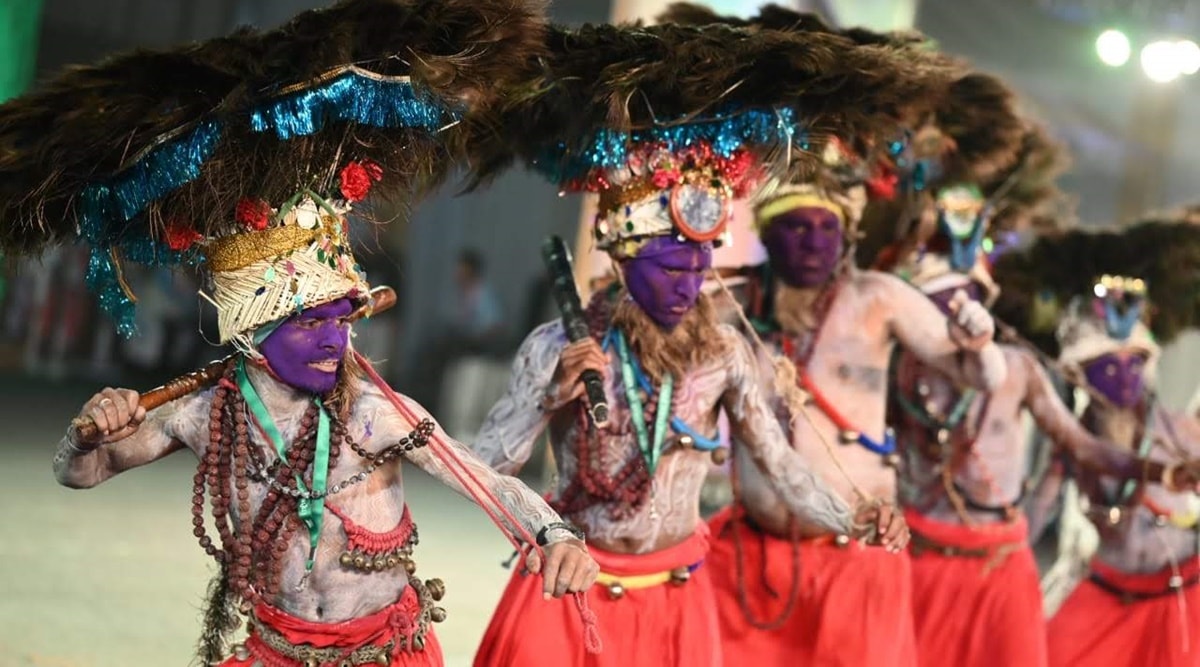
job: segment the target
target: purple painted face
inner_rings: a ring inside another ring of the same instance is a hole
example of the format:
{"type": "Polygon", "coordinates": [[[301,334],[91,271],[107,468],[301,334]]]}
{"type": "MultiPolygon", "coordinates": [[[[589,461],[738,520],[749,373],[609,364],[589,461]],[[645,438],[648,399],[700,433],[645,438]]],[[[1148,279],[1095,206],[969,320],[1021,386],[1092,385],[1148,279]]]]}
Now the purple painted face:
{"type": "Polygon", "coordinates": [[[1084,364],[1083,369],[1088,383],[1101,394],[1119,408],[1130,408],[1136,406],[1142,398],[1145,390],[1144,379],[1144,370],[1147,359],[1143,353],[1137,352],[1123,351],[1103,355],[1084,364]]]}
{"type": "Polygon", "coordinates": [[[836,214],[823,208],[815,207],[804,207],[788,211],[772,218],[762,234],[761,240],[768,254],[770,264],[775,274],[787,285],[802,288],[819,286],[829,280],[837,266],[842,251],[843,233],[841,222],[836,214]]]}
{"type": "Polygon", "coordinates": [[[353,311],[351,299],[344,298],[307,309],[286,320],[258,346],[274,374],[283,382],[295,389],[322,396],[335,388],[342,359],[347,347],[350,328],[348,317],[353,311]]]}
{"type": "Polygon", "coordinates": [[[706,270],[712,265],[712,245],[707,243],[682,242],[673,237],[653,237],[641,248],[636,256],[622,262],[621,267],[631,297],[655,323],[667,330],[674,329],[698,300],[706,270]]]}
{"type": "Polygon", "coordinates": [[[950,316],[949,304],[956,292],[960,290],[964,291],[971,300],[982,303],[984,291],[981,285],[973,280],[965,285],[950,288],[929,294],[928,297],[939,309],[945,316],[950,316]]]}

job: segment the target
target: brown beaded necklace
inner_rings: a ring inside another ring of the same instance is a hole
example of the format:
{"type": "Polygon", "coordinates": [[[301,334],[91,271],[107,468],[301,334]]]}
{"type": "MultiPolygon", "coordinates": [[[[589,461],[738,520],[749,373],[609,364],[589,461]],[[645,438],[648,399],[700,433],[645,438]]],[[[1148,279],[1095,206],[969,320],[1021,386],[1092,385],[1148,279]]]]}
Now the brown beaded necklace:
{"type": "MultiPolygon", "coordinates": [[[[231,593],[249,606],[272,599],[278,594],[284,557],[301,523],[297,514],[299,499],[297,478],[310,479],[316,444],[315,431],[318,407],[310,404],[301,420],[300,427],[285,460],[279,461],[271,476],[271,484],[257,513],[252,513],[249,499],[250,467],[267,470],[265,452],[251,441],[244,400],[234,382],[235,365],[230,364],[214,393],[209,416],[209,444],[194,476],[192,508],[194,533],[204,551],[227,568],[231,593]],[[219,548],[207,533],[204,524],[204,505],[206,486],[212,508],[212,516],[221,544],[219,548]],[[229,520],[230,509],[236,504],[235,527],[229,520]]],[[[334,466],[346,433],[345,426],[338,421],[331,428],[330,465],[334,466]]]]}
{"type": "MultiPolygon", "coordinates": [[[[560,514],[570,516],[598,504],[607,504],[610,517],[617,520],[630,518],[643,508],[649,497],[653,479],[640,452],[635,450],[621,463],[618,458],[620,452],[608,444],[612,438],[630,434],[630,428],[611,425],[600,434],[588,418],[586,406],[579,402],[576,407],[576,432],[580,434],[576,442],[577,468],[575,476],[553,505],[560,514]]],[[[585,312],[591,335],[598,341],[603,339],[610,326],[615,290],[606,290],[594,295],[585,312]]],[[[648,424],[653,422],[657,401],[645,400],[645,418],[648,424]]]]}

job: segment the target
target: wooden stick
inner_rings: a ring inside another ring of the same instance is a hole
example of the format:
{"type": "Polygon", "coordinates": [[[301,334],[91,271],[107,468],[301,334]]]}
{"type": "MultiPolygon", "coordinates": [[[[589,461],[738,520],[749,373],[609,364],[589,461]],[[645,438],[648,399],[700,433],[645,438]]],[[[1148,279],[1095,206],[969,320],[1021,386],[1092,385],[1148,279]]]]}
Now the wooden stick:
{"type": "MultiPolygon", "coordinates": [[[[161,386],[139,395],[139,405],[148,411],[215,384],[222,376],[228,363],[235,358],[236,354],[210,363],[203,368],[174,379],[161,386]]],[[[350,316],[352,321],[370,317],[393,307],[397,301],[397,295],[391,287],[381,286],[372,289],[368,301],[350,316]]],[[[95,423],[89,416],[73,419],[74,438],[78,442],[93,442],[99,434],[95,423]]]]}

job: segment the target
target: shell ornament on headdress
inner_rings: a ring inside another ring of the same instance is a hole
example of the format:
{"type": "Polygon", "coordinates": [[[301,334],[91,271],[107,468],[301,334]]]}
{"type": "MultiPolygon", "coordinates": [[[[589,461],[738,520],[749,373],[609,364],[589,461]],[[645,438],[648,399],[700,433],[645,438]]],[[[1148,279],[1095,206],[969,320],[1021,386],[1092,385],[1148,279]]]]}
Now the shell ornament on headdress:
{"type": "Polygon", "coordinates": [[[247,342],[253,328],[301,308],[346,295],[365,295],[367,286],[346,239],[346,213],[385,199],[405,206],[443,178],[466,153],[466,129],[487,112],[504,86],[528,79],[544,44],[544,21],[536,3],[519,0],[346,0],[328,9],[305,12],[278,29],[262,32],[244,29],[225,37],[164,52],[141,51],[64,73],[33,93],[0,106],[0,249],[17,254],[39,252],[47,246],[79,238],[92,247],[87,280],[124,335],[133,334],[135,298],[122,276],[122,262],[169,266],[199,264],[211,278],[211,301],[217,305],[222,341],[247,342]]]}

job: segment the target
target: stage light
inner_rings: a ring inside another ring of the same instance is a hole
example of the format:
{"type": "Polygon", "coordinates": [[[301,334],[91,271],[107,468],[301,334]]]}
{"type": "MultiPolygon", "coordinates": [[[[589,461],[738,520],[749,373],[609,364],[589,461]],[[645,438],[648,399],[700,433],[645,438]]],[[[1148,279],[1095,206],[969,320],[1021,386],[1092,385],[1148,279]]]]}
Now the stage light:
{"type": "Polygon", "coordinates": [[[1177,43],[1168,41],[1155,41],[1144,47],[1141,52],[1140,59],[1143,70],[1148,78],[1158,83],[1167,83],[1173,81],[1181,75],[1181,65],[1177,43]]]}
{"type": "Polygon", "coordinates": [[[1127,63],[1131,55],[1131,46],[1128,37],[1119,30],[1109,29],[1100,34],[1096,41],[1096,52],[1103,63],[1112,67],[1121,67],[1127,63]]]}
{"type": "Polygon", "coordinates": [[[1181,40],[1175,44],[1176,52],[1176,56],[1180,73],[1184,75],[1193,75],[1200,71],[1200,46],[1190,40],[1181,40]]]}

